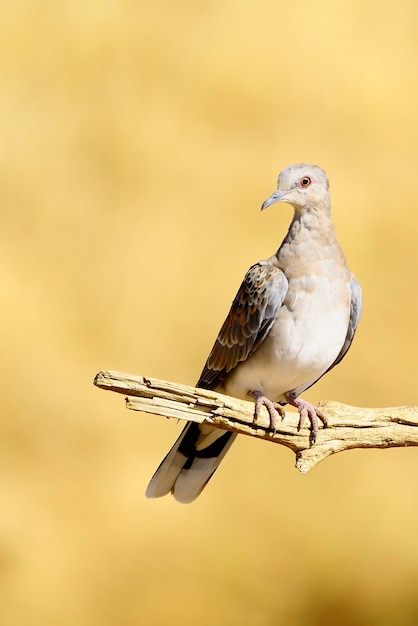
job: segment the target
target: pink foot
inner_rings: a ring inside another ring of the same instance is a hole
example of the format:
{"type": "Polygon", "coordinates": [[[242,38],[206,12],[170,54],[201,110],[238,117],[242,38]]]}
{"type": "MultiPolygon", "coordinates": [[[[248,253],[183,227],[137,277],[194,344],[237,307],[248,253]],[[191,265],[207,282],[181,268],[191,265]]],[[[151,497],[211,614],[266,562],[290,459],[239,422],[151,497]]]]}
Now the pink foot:
{"type": "Polygon", "coordinates": [[[328,426],[326,416],[322,410],[313,406],[312,404],[302,399],[294,397],[290,394],[285,396],[288,403],[298,409],[300,417],[298,426],[298,430],[300,430],[306,418],[309,418],[311,425],[311,435],[312,443],[315,443],[319,427],[318,417],[326,428],[328,426]]]}
{"type": "Polygon", "coordinates": [[[260,414],[261,408],[263,405],[266,407],[269,414],[270,422],[270,427],[273,431],[273,434],[276,434],[277,424],[279,420],[281,421],[285,416],[285,411],[279,403],[271,401],[271,400],[258,391],[251,391],[247,393],[255,400],[254,422],[256,422],[260,414]]]}

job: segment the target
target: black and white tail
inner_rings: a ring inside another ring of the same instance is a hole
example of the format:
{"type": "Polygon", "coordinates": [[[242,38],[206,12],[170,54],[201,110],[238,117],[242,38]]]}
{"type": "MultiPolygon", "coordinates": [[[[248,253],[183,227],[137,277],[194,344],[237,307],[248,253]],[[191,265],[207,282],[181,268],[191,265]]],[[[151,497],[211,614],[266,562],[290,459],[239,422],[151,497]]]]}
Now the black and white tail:
{"type": "Polygon", "coordinates": [[[236,437],[236,434],[229,431],[225,431],[206,425],[190,422],[185,427],[177,440],[154,474],[146,491],[146,495],[149,499],[163,496],[171,492],[175,499],[182,503],[189,503],[197,498],[217,468],[236,437]]]}

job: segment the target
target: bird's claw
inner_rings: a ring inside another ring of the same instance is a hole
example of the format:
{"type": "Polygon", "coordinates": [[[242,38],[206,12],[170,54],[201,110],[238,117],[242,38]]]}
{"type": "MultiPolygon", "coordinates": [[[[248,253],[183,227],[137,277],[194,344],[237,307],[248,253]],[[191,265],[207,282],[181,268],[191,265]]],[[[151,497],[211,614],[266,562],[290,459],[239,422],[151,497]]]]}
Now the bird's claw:
{"type": "Polygon", "coordinates": [[[324,412],[306,401],[298,398],[287,397],[288,403],[298,409],[299,415],[298,431],[300,431],[306,419],[309,419],[311,426],[311,441],[313,445],[316,441],[319,427],[319,419],[325,428],[328,426],[327,418],[324,412]]]}
{"type": "Polygon", "coordinates": [[[269,416],[269,427],[273,432],[273,436],[276,432],[278,422],[285,418],[285,412],[282,406],[278,403],[272,401],[260,392],[249,392],[249,395],[255,399],[254,422],[256,422],[260,414],[262,405],[265,406],[268,412],[269,416]]]}

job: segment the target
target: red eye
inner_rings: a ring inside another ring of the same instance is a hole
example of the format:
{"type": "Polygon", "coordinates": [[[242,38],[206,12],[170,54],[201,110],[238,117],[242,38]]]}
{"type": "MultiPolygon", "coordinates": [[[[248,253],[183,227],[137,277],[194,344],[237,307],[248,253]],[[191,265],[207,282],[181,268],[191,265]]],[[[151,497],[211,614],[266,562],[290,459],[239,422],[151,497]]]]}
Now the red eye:
{"type": "Polygon", "coordinates": [[[311,183],[312,182],[310,178],[307,175],[300,180],[300,186],[303,187],[308,187],[311,183]]]}

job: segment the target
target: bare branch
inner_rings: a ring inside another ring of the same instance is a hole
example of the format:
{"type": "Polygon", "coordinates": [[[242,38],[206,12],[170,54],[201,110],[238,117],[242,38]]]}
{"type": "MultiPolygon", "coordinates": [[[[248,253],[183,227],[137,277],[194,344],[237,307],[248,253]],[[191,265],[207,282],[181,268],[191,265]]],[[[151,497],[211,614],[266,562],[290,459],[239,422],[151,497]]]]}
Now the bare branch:
{"type": "Polygon", "coordinates": [[[211,391],[157,379],[110,371],[102,371],[95,376],[94,384],[103,389],[125,394],[127,408],[170,418],[209,423],[220,428],[282,444],[295,452],[297,469],[304,473],[328,456],[345,450],[357,448],[384,448],[406,446],[418,446],[418,406],[382,408],[359,408],[331,401],[321,401],[320,406],[325,410],[328,420],[328,427],[319,430],[316,444],[310,445],[310,431],[307,424],[298,431],[299,415],[289,411],[274,435],[271,431],[266,410],[254,424],[254,403],[240,400],[211,391]]]}

